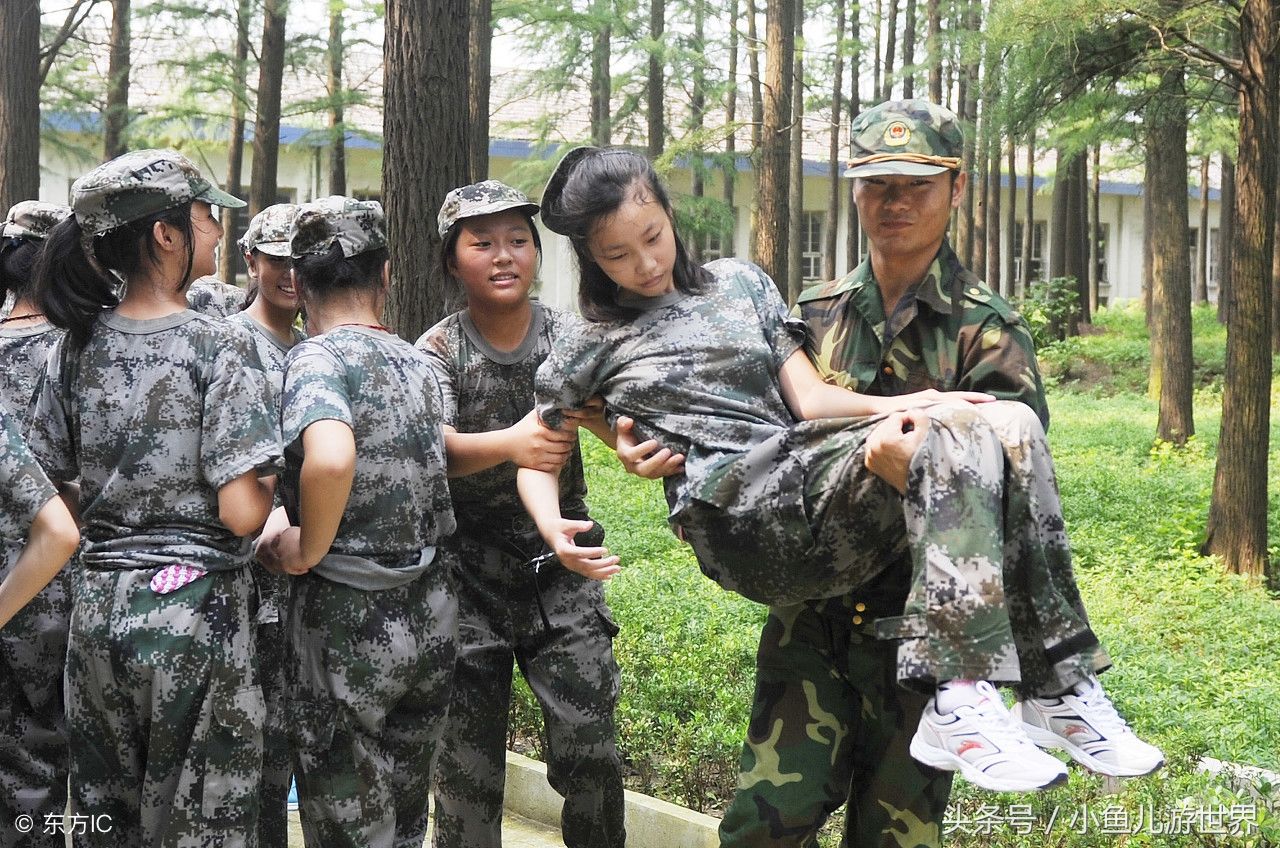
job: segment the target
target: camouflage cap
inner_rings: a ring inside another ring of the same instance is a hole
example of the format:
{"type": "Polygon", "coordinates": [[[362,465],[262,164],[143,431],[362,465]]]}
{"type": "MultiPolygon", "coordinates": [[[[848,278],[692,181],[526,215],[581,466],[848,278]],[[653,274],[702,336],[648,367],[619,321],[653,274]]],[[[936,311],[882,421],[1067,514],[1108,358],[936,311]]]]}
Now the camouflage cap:
{"type": "Polygon", "coordinates": [[[289,257],[291,253],[290,237],[292,225],[300,207],[295,204],[283,203],[267,207],[253,217],[249,224],[245,234],[237,243],[244,254],[248,254],[255,250],[274,257],[289,257]]]}
{"type": "Polygon", "coordinates": [[[0,230],[0,238],[23,238],[33,240],[43,240],[53,228],[72,214],[72,210],[66,206],[38,201],[30,200],[17,203],[9,211],[0,230]]]}
{"type": "Polygon", "coordinates": [[[294,258],[325,252],[336,243],[340,245],[344,257],[352,257],[365,252],[387,246],[385,220],[382,205],[375,201],[361,201],[343,196],[334,195],[304,204],[299,208],[290,231],[291,254],[294,258]]]}
{"type": "Polygon", "coordinates": [[[858,115],[851,124],[851,146],[853,154],[845,177],[863,177],[887,175],[930,175],[961,168],[964,140],[959,120],[953,112],[924,99],[883,102],[858,115]]]}
{"type": "Polygon", "coordinates": [[[524,193],[497,180],[488,180],[454,189],[447,194],[438,214],[438,230],[442,239],[457,221],[467,218],[483,216],[513,209],[525,210],[531,217],[539,212],[539,206],[529,200],[524,193]]]}
{"type": "Polygon", "coordinates": [[[130,152],[101,165],[76,180],[72,186],[72,206],[77,220],[87,235],[100,235],[125,224],[192,201],[202,201],[213,205],[236,208],[246,203],[220,190],[204,177],[196,165],[176,151],[147,149],[130,152]]]}

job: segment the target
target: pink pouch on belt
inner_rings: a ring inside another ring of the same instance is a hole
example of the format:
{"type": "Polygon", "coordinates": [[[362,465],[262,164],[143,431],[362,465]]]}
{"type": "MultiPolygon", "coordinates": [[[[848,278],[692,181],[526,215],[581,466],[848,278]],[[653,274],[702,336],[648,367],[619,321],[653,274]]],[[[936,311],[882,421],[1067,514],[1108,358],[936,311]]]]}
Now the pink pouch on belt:
{"type": "Polygon", "coordinates": [[[204,570],[187,564],[175,563],[159,570],[151,579],[150,586],[154,592],[161,595],[170,593],[204,576],[208,572],[204,570]]]}

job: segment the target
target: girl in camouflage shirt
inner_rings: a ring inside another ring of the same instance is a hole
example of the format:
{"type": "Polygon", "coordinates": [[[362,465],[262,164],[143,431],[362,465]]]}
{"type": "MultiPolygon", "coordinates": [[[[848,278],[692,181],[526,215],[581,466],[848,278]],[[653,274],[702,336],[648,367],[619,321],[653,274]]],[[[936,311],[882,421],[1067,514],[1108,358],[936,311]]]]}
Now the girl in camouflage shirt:
{"type": "Polygon", "coordinates": [[[173,151],[142,150],[117,158],[81,177],[72,187],[74,216],[54,228],[36,268],[37,301],[52,322],[67,331],[51,351],[28,433],[32,450],[56,483],[80,479],[84,542],[73,605],[66,671],[72,810],[94,824],[82,838],[87,844],[196,846],[252,843],[261,770],[263,703],[256,675],[248,537],[260,528],[272,504],[273,477],[281,457],[278,431],[269,414],[266,384],[246,335],[226,323],[188,310],[185,296],[190,281],[213,270],[214,250],[222,231],[210,205],[244,205],[213,187],[192,163],[173,151]],[[123,297],[117,297],[117,280],[107,269],[124,278],[123,297]]]}

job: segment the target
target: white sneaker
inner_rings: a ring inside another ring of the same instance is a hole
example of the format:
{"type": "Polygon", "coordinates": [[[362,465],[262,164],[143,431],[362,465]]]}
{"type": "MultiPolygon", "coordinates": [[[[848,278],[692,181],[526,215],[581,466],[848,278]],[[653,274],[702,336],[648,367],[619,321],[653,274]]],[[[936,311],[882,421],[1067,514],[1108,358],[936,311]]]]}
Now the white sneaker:
{"type": "Polygon", "coordinates": [[[988,681],[976,683],[977,704],[965,704],[946,714],[937,712],[934,697],[927,702],[919,727],[910,744],[910,753],[918,762],[942,770],[959,771],[966,780],[982,788],[994,791],[1035,791],[1066,782],[1067,770],[1062,762],[1038,749],[1005,706],[998,692],[988,681]]]}
{"type": "Polygon", "coordinates": [[[1095,677],[1078,685],[1075,692],[1053,698],[1028,698],[1018,703],[1019,716],[1028,736],[1040,747],[1063,749],[1077,762],[1092,771],[1111,776],[1125,777],[1149,774],[1163,765],[1165,758],[1159,749],[1139,739],[1115,709],[1095,677]]]}

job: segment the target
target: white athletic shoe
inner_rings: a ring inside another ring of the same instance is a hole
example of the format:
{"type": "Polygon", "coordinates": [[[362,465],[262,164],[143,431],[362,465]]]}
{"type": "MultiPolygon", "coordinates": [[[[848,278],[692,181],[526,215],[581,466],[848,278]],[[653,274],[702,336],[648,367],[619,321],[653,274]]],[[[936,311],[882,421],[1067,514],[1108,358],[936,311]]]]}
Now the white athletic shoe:
{"type": "Polygon", "coordinates": [[[1075,692],[1052,698],[1027,698],[1017,705],[1022,724],[1030,738],[1041,747],[1063,749],[1077,762],[1092,771],[1109,776],[1128,777],[1148,774],[1163,766],[1164,756],[1159,749],[1137,737],[1117,712],[1095,677],[1078,685],[1075,692]]]}
{"type": "Polygon", "coordinates": [[[1067,770],[1061,761],[1042,751],[1030,740],[1020,724],[1004,705],[999,693],[989,682],[981,681],[975,685],[979,703],[963,705],[946,714],[937,712],[934,697],[927,703],[918,729],[910,744],[910,753],[918,762],[942,770],[959,771],[966,780],[982,788],[994,791],[1035,791],[1066,782],[1067,770]]]}

